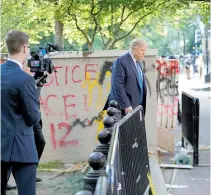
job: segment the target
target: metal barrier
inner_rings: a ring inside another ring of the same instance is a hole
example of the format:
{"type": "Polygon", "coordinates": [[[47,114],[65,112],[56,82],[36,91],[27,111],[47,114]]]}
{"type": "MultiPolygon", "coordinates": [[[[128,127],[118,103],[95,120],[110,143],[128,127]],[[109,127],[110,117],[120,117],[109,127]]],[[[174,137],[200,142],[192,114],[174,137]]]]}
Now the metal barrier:
{"type": "Polygon", "coordinates": [[[192,96],[184,92],[182,92],[182,136],[182,146],[185,147],[184,142],[186,141],[191,145],[192,145],[194,151],[193,154],[193,165],[198,165],[199,161],[199,155],[198,151],[199,145],[199,99],[192,96]]]}
{"type": "Polygon", "coordinates": [[[109,153],[107,160],[107,164],[106,171],[108,178],[108,194],[111,195],[117,194],[122,195],[128,195],[132,194],[141,195],[147,194],[150,192],[150,188],[149,181],[147,176],[150,172],[149,165],[148,153],[146,137],[145,126],[144,118],[142,118],[143,109],[142,106],[139,106],[131,113],[123,118],[122,120],[115,124],[115,127],[112,136],[109,153]]]}
{"type": "Polygon", "coordinates": [[[96,195],[140,195],[151,194],[155,195],[152,184],[151,179],[149,165],[148,153],[146,136],[145,123],[143,116],[143,109],[141,105],[135,109],[129,114],[122,119],[120,113],[117,109],[117,102],[111,100],[110,105],[111,107],[107,111],[108,116],[103,119],[104,128],[98,135],[98,139],[100,143],[89,157],[89,164],[91,168],[86,174],[84,178],[84,185],[83,190],[77,193],[76,195],[89,195],[94,193],[96,195]],[[116,121],[115,127],[113,126],[116,121]]]}
{"type": "Polygon", "coordinates": [[[107,195],[107,193],[108,181],[106,176],[102,176],[98,178],[97,184],[96,188],[95,195],[107,195]]]}

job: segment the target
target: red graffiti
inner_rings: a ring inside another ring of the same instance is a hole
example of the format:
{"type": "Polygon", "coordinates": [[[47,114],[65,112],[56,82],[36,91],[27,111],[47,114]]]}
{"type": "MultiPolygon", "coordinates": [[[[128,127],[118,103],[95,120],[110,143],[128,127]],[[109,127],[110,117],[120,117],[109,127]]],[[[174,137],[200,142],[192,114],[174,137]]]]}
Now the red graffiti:
{"type": "Polygon", "coordinates": [[[177,98],[179,97],[174,97],[174,103],[172,104],[158,104],[158,108],[157,111],[159,116],[167,115],[167,116],[171,118],[177,115],[178,113],[177,108],[179,99],[177,98]],[[176,110],[175,112],[175,108],[176,106],[176,110]]]}
{"type": "Polygon", "coordinates": [[[87,112],[89,112],[88,105],[88,100],[86,99],[88,99],[86,94],[85,96],[84,94],[84,107],[87,112]]]}
{"type": "Polygon", "coordinates": [[[50,121],[50,136],[52,147],[55,149],[57,149],[69,146],[74,146],[78,145],[79,141],[73,138],[71,133],[74,126],[79,125],[83,128],[91,126],[95,120],[99,121],[98,117],[94,117],[91,119],[85,118],[81,119],[77,117],[78,111],[79,113],[82,106],[82,111],[89,112],[88,100],[88,96],[86,92],[82,94],[72,90],[76,87],[70,88],[70,85],[75,85],[80,84],[77,86],[81,87],[81,83],[87,80],[96,80],[97,66],[96,64],[92,64],[80,65],[75,64],[70,66],[67,65],[55,66],[55,72],[49,75],[48,76],[48,82],[44,87],[50,87],[40,98],[40,105],[41,111],[50,121]],[[82,100],[79,105],[78,98],[82,100]]]}
{"type": "Polygon", "coordinates": [[[73,108],[77,105],[74,103],[68,103],[71,101],[75,100],[75,95],[63,95],[62,98],[60,98],[56,95],[55,94],[51,94],[46,97],[47,98],[40,97],[40,108],[43,109],[46,116],[64,116],[66,121],[72,118],[76,118],[76,113],[72,114],[70,114],[71,107],[72,108],[73,108]],[[64,105],[62,109],[59,112],[56,108],[56,105],[57,105],[59,105],[57,104],[64,105]],[[54,103],[56,102],[56,104],[54,103]]]}
{"type": "Polygon", "coordinates": [[[90,67],[94,67],[97,65],[95,64],[88,64],[86,65],[85,66],[85,80],[96,80],[96,76],[93,78],[89,78],[87,77],[87,73],[96,73],[96,70],[90,69],[87,68],[90,67]]]}
{"type": "Polygon", "coordinates": [[[180,70],[179,69],[179,62],[176,60],[171,60],[165,61],[161,60],[160,62],[160,60],[156,60],[157,65],[158,63],[157,69],[160,73],[160,76],[167,77],[165,76],[171,75],[175,72],[177,74],[178,74],[180,70]]]}
{"type": "Polygon", "coordinates": [[[50,100],[53,99],[52,102],[56,102],[58,99],[56,95],[52,94],[48,95],[45,101],[46,103],[46,108],[48,112],[52,115],[60,115],[61,117],[62,113],[61,112],[59,113],[55,113],[57,112],[53,113],[52,111],[49,107],[49,105],[48,105],[50,100]]]}
{"type": "Polygon", "coordinates": [[[72,72],[72,80],[74,83],[78,83],[82,81],[81,79],[75,80],[74,75],[75,69],[77,69],[81,67],[77,65],[73,67],[72,72]]]}
{"type": "Polygon", "coordinates": [[[46,103],[47,104],[45,100],[40,96],[40,109],[41,107],[44,111],[47,117],[48,116],[49,116],[47,109],[46,103]]]}
{"type": "Polygon", "coordinates": [[[65,85],[69,84],[68,83],[68,66],[66,66],[65,73],[65,85]]]}
{"type": "Polygon", "coordinates": [[[57,140],[56,136],[56,132],[55,125],[54,123],[50,123],[51,136],[51,140],[53,148],[56,149],[58,148],[56,147],[65,147],[69,145],[74,146],[79,144],[78,140],[70,140],[70,137],[69,139],[71,132],[71,127],[68,123],[62,122],[58,124],[57,125],[59,131],[63,130],[66,131],[62,137],[61,137],[57,140]]]}
{"type": "Polygon", "coordinates": [[[70,116],[69,116],[68,112],[68,108],[73,108],[77,105],[73,103],[69,104],[68,103],[68,98],[71,99],[69,98],[74,99],[75,97],[75,95],[63,95],[64,103],[65,118],[67,120],[68,120],[70,116]]]}
{"type": "Polygon", "coordinates": [[[5,59],[0,59],[1,60],[0,63],[1,64],[5,62],[7,60],[5,59]]]}
{"type": "Polygon", "coordinates": [[[53,148],[56,149],[56,139],[55,132],[55,128],[53,123],[50,123],[51,136],[51,140],[53,148]]]}
{"type": "Polygon", "coordinates": [[[43,108],[47,116],[51,115],[54,116],[62,116],[62,113],[61,112],[57,113],[59,112],[53,112],[49,105],[49,103],[52,99],[52,102],[58,101],[58,97],[56,95],[52,94],[49,95],[45,98],[47,99],[42,99],[44,98],[40,97],[40,107],[43,108]]]}
{"type": "Polygon", "coordinates": [[[180,72],[179,63],[177,60],[170,60],[170,64],[171,70],[176,70],[174,71],[178,74],[180,72]]]}
{"type": "Polygon", "coordinates": [[[54,84],[54,82],[56,86],[62,86],[71,84],[70,82],[75,83],[73,84],[80,83],[85,80],[96,80],[96,69],[97,65],[95,64],[87,64],[84,66],[75,65],[73,66],[54,66],[54,74],[52,74],[48,75],[48,83],[45,84],[45,87],[48,87],[54,84]],[[84,78],[82,78],[82,76],[83,74],[79,74],[83,71],[84,74],[84,78]],[[91,74],[90,75],[90,77],[86,76],[88,75],[87,73],[91,74]]]}

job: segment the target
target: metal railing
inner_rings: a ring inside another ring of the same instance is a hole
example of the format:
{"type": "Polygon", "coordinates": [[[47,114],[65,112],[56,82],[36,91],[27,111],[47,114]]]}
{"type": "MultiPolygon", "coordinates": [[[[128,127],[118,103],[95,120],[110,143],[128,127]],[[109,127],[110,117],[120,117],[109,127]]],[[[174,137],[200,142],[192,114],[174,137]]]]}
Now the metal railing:
{"type": "Polygon", "coordinates": [[[185,142],[186,140],[186,144],[190,144],[193,148],[193,165],[198,165],[199,163],[199,151],[198,153],[199,147],[199,107],[200,109],[199,103],[199,99],[192,96],[184,92],[182,92],[182,137],[182,146],[185,147],[185,142]]]}
{"type": "Polygon", "coordinates": [[[108,180],[106,176],[102,176],[98,178],[97,184],[96,188],[95,195],[107,195],[108,189],[108,180]]]}

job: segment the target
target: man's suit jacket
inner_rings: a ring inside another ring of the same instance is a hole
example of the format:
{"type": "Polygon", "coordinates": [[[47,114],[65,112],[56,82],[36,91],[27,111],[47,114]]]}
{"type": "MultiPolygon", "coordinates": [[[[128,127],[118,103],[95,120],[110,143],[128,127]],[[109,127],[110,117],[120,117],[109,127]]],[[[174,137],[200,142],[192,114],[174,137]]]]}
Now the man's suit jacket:
{"type": "Polygon", "coordinates": [[[11,161],[15,162],[32,163],[38,163],[38,156],[35,144],[33,126],[37,124],[41,119],[41,115],[38,107],[37,92],[36,94],[35,82],[33,78],[22,70],[19,65],[9,60],[1,65],[1,160],[7,162],[11,161]]]}
{"type": "MultiPolygon", "coordinates": [[[[141,93],[143,93],[143,100],[142,104],[145,114],[146,106],[146,98],[147,90],[144,72],[142,71],[143,75],[143,90],[142,92],[138,81],[138,73],[134,62],[129,52],[124,55],[119,57],[114,63],[112,67],[111,89],[111,91],[108,98],[103,110],[107,109],[111,100],[115,100],[118,102],[120,110],[125,111],[123,110],[131,105],[134,110],[138,105],[139,107],[140,103],[141,93]]],[[[143,70],[142,67],[140,68],[143,70]]]]}

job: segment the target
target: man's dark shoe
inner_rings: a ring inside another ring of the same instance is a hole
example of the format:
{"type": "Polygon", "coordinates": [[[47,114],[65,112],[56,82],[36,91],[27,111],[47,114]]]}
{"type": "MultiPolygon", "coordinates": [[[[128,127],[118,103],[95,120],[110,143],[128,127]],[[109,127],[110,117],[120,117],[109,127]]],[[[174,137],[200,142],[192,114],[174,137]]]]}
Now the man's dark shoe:
{"type": "Polygon", "coordinates": [[[7,188],[6,189],[7,191],[10,190],[16,189],[17,187],[18,186],[14,185],[7,184],[7,188]]]}
{"type": "Polygon", "coordinates": [[[43,180],[41,178],[37,177],[36,178],[36,182],[41,182],[43,180]]]}

